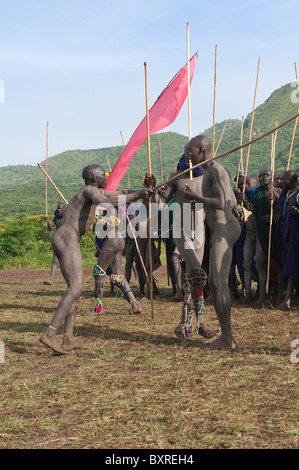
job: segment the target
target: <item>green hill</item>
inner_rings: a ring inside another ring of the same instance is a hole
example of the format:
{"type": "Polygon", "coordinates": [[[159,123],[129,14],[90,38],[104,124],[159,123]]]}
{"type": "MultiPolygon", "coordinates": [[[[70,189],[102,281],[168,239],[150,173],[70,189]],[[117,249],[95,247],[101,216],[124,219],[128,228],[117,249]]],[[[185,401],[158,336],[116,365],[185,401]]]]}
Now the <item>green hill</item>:
{"type": "MultiPolygon", "coordinates": [[[[291,98],[291,93],[295,90],[288,84],[273,92],[269,98],[261,105],[256,108],[254,116],[252,135],[252,139],[275,127],[276,123],[280,124],[298,112],[298,104],[292,103],[291,98]]],[[[264,168],[270,168],[271,140],[271,134],[250,147],[248,174],[256,175],[264,168]]],[[[276,145],[276,156],[275,171],[280,172],[285,171],[289,155],[295,121],[292,121],[278,131],[276,145]]],[[[229,119],[227,124],[224,135],[218,150],[218,154],[225,152],[240,145],[241,127],[241,121],[229,119]]],[[[240,155],[240,151],[222,158],[220,163],[234,175],[239,163],[240,155]]],[[[291,168],[295,169],[299,167],[299,126],[298,124],[294,142],[290,169],[291,168]]],[[[251,112],[245,119],[243,133],[243,143],[248,142],[251,120],[251,112]]],[[[216,125],[216,147],[225,123],[225,121],[216,125]]],[[[248,152],[248,148],[244,148],[242,154],[245,167],[248,152]]],[[[210,128],[203,132],[212,139],[213,129],[210,128]]]]}
{"type": "MultiPolygon", "coordinates": [[[[0,168],[0,222],[8,220],[14,220],[24,217],[45,214],[45,177],[37,166],[20,165],[0,168]]],[[[84,166],[94,163],[100,163],[108,172],[107,153],[112,168],[124,148],[118,147],[89,150],[74,150],[50,157],[48,161],[48,174],[68,201],[83,184],[81,174],[84,166]]],[[[298,105],[291,102],[292,87],[288,84],[273,92],[264,103],[256,108],[255,112],[252,139],[274,127],[276,122],[281,123],[298,112],[298,105]]],[[[151,151],[152,169],[160,183],[160,169],[158,139],[161,144],[164,180],[176,168],[176,164],[187,142],[187,137],[176,133],[166,132],[151,136],[151,151]]],[[[148,169],[147,142],[134,155],[129,167],[129,175],[125,175],[119,188],[127,188],[129,184],[131,188],[140,188],[143,175],[148,169]]],[[[261,169],[270,167],[271,135],[250,146],[249,174],[257,175],[261,169]]],[[[276,147],[276,172],[286,170],[295,120],[278,131],[276,147]]],[[[228,119],[225,131],[217,153],[222,153],[240,145],[241,121],[237,119],[228,119]]],[[[240,155],[240,150],[218,161],[234,176],[238,167],[240,155]]],[[[60,198],[54,188],[48,182],[48,210],[50,217],[53,213],[60,198]]],[[[299,167],[299,148],[298,131],[295,137],[291,165],[294,169],[299,167]]],[[[248,142],[251,117],[249,113],[244,122],[243,143],[248,142]]],[[[216,150],[225,122],[216,124],[215,150],[216,150]]],[[[213,127],[200,132],[212,139],[213,127]]],[[[247,156],[247,147],[243,151],[243,160],[245,167],[247,156]]],[[[40,163],[45,169],[45,161],[40,163]]]]}

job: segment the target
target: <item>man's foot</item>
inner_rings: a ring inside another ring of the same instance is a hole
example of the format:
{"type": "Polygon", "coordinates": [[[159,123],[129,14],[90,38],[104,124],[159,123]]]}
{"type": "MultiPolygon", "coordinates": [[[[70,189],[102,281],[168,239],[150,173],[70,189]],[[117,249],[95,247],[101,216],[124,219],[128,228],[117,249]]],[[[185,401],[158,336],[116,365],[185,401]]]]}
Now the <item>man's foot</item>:
{"type": "Polygon", "coordinates": [[[290,300],[286,301],[284,301],[278,305],[277,304],[277,309],[284,311],[289,311],[290,309],[290,300]]]}
{"type": "Polygon", "coordinates": [[[175,334],[177,338],[181,340],[190,338],[190,330],[186,328],[183,324],[180,324],[175,328],[174,333],[175,334]]]}
{"type": "Polygon", "coordinates": [[[237,347],[237,345],[233,337],[232,337],[229,339],[225,339],[221,336],[220,338],[212,342],[205,345],[204,347],[211,350],[225,350],[223,349],[230,350],[235,350],[237,347]]]}
{"type": "Polygon", "coordinates": [[[129,311],[130,314],[140,314],[142,311],[142,309],[136,300],[135,300],[133,301],[132,301],[130,310],[129,311]]]}
{"type": "Polygon", "coordinates": [[[248,304],[252,301],[251,294],[245,294],[241,300],[240,298],[240,304],[248,304]]]}
{"type": "Polygon", "coordinates": [[[63,341],[62,347],[64,351],[71,351],[75,349],[83,349],[88,348],[75,340],[73,336],[74,335],[65,335],[63,341]]]}
{"type": "Polygon", "coordinates": [[[47,335],[47,333],[45,333],[40,337],[40,341],[48,347],[54,351],[61,354],[65,354],[65,350],[61,348],[57,342],[56,337],[54,336],[52,337],[47,335]]]}
{"type": "Polygon", "coordinates": [[[51,281],[44,281],[44,283],[42,284],[47,285],[53,285],[53,282],[51,281]]]}
{"type": "Polygon", "coordinates": [[[251,305],[258,308],[262,308],[264,304],[265,300],[265,298],[261,298],[263,299],[259,299],[252,302],[251,305]]]}
{"type": "Polygon", "coordinates": [[[210,328],[204,323],[203,322],[200,328],[198,328],[198,333],[205,338],[210,338],[214,337],[217,333],[217,331],[210,328]]]}

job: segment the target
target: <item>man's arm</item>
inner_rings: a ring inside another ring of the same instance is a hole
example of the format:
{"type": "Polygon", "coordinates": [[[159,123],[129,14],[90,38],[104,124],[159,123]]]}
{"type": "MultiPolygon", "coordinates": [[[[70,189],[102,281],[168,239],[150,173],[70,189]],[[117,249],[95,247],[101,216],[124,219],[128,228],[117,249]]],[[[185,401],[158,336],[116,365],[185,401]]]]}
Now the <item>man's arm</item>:
{"type": "MultiPolygon", "coordinates": [[[[160,190],[156,192],[155,193],[152,197],[152,202],[159,203],[161,200],[167,204],[173,199],[176,187],[174,182],[173,184],[166,185],[165,190],[160,190]]],[[[151,176],[146,173],[143,180],[143,183],[146,188],[153,187],[157,186],[156,185],[156,179],[154,175],[151,176]]],[[[170,178],[174,176],[177,172],[172,172],[169,177],[170,178]]]]}
{"type": "Polygon", "coordinates": [[[149,189],[145,189],[134,191],[135,190],[114,191],[110,191],[104,192],[103,190],[93,187],[87,187],[84,192],[85,196],[90,198],[95,205],[103,203],[108,203],[117,208],[119,201],[119,197],[124,195],[127,203],[136,201],[141,198],[146,198],[152,191],[149,189]]]}
{"type": "Polygon", "coordinates": [[[226,199],[225,196],[225,183],[220,173],[216,171],[211,179],[212,190],[214,197],[210,197],[198,196],[196,192],[192,191],[190,187],[187,185],[183,188],[183,192],[187,199],[196,201],[202,203],[205,207],[209,209],[220,210],[225,210],[226,199]]]}
{"type": "Polygon", "coordinates": [[[53,231],[54,228],[56,224],[55,223],[55,216],[53,219],[51,224],[50,225],[48,217],[45,217],[45,220],[47,224],[47,227],[49,231],[53,231]]]}

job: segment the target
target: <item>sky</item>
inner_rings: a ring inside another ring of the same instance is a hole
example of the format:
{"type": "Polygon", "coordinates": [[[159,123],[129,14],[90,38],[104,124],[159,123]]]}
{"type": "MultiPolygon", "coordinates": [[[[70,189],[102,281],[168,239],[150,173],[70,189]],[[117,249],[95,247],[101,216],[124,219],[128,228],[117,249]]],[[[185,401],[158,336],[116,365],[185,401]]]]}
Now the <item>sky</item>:
{"type": "MultiPolygon", "coordinates": [[[[144,62],[147,66],[149,108],[173,77],[187,61],[187,22],[189,26],[189,55],[199,52],[190,92],[192,137],[213,125],[215,50],[217,44],[216,90],[215,113],[216,123],[229,119],[241,119],[252,111],[259,56],[260,67],[256,106],[263,103],[275,89],[296,80],[294,64],[299,58],[298,0],[228,0],[224,1],[176,0],[152,0],[146,3],[135,0],[120,1],[86,0],[52,0],[48,3],[37,0],[0,0],[0,166],[13,165],[35,165],[46,158],[46,122],[49,126],[48,153],[50,157],[68,150],[105,148],[122,145],[122,135],[126,144],[146,113],[144,62]]],[[[187,99],[177,119],[163,130],[188,135],[188,105],[187,99]]]]}

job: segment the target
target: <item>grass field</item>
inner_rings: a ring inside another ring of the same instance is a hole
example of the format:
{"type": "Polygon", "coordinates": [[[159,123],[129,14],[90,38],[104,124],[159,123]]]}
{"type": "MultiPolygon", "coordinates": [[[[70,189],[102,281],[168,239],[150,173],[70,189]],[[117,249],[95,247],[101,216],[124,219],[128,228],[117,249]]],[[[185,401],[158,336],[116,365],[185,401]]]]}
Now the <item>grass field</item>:
{"type": "MultiPolygon", "coordinates": [[[[232,315],[233,332],[238,344],[237,351],[208,351],[203,346],[207,341],[195,334],[190,340],[179,341],[172,334],[180,316],[181,304],[170,301],[170,291],[161,267],[155,274],[162,295],[155,301],[154,318],[151,318],[150,303],[141,300],[143,311],[139,316],[128,315],[128,305],[119,294],[113,297],[109,296],[108,285],[104,313],[97,318],[83,315],[93,304],[93,282],[91,269],[87,268],[83,272],[84,292],[80,305],[75,329],[78,340],[86,345],[88,349],[74,351],[63,356],[56,355],[38,341],[49,323],[66,284],[58,272],[53,286],[43,286],[43,281],[49,278],[49,270],[22,270],[0,271],[1,292],[0,337],[5,347],[5,361],[0,366],[0,449],[225,449],[292,449],[298,447],[299,428],[298,411],[298,364],[291,361],[291,342],[298,337],[298,307],[293,306],[290,312],[277,311],[268,304],[260,310],[242,306],[233,300],[232,315]]],[[[213,306],[206,306],[205,317],[209,325],[219,328],[213,306]]]]}

